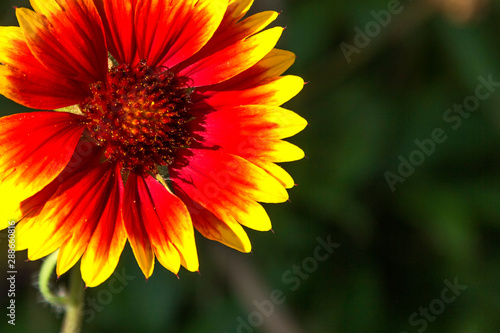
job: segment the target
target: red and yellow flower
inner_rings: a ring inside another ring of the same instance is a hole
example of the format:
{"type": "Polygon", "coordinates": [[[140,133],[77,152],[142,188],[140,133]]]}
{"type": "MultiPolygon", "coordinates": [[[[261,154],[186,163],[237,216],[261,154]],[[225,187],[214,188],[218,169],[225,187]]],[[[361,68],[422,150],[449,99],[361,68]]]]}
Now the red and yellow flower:
{"type": "Polygon", "coordinates": [[[42,111],[0,117],[0,229],[7,228],[9,221],[16,221],[16,244],[18,250],[28,249],[28,259],[39,259],[59,249],[57,275],[63,274],[81,259],[82,277],[88,286],[96,286],[111,276],[128,239],[139,266],[147,278],[152,274],[155,259],[176,274],[181,265],[192,272],[199,269],[193,226],[204,236],[244,252],[250,251],[250,241],[242,226],[263,231],[271,229],[270,219],[259,202],[270,203],[285,202],[288,197],[286,189],[294,185],[293,180],[277,163],[301,159],[304,155],[301,149],[283,140],[301,131],[307,122],[295,113],[280,107],[302,89],[304,80],[295,76],[281,76],[294,62],[294,53],[274,48],[283,30],[280,26],[264,30],[279,14],[270,10],[245,18],[252,0],[30,0],[33,10],[17,7],[16,12],[20,27],[0,27],[0,93],[22,105],[42,111]]]}

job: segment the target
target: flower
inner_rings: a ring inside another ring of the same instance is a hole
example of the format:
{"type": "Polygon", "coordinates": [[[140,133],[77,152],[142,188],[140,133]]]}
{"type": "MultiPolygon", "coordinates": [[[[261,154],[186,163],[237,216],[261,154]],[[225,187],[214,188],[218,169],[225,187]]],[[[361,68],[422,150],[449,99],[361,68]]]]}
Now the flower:
{"type": "Polygon", "coordinates": [[[278,203],[288,200],[287,188],[294,186],[293,180],[277,163],[301,159],[305,155],[301,149],[283,140],[303,130],[307,121],[280,106],[302,90],[304,81],[299,77],[282,74],[294,63],[294,53],[274,48],[283,30],[280,26],[264,30],[279,14],[269,11],[244,18],[253,0],[130,0],[31,0],[33,9],[15,8],[20,27],[0,27],[0,93],[20,104],[40,111],[0,117],[0,195],[3,203],[0,228],[6,228],[9,221],[16,221],[16,250],[27,250],[30,261],[42,258],[58,249],[57,275],[65,273],[81,259],[81,274],[87,286],[97,286],[111,276],[128,239],[138,264],[147,278],[152,274],[155,258],[166,268],[177,274],[181,265],[191,272],[199,267],[193,228],[207,238],[218,241],[242,252],[250,252],[251,244],[242,226],[263,231],[271,230],[270,219],[259,202],[278,203]]]}

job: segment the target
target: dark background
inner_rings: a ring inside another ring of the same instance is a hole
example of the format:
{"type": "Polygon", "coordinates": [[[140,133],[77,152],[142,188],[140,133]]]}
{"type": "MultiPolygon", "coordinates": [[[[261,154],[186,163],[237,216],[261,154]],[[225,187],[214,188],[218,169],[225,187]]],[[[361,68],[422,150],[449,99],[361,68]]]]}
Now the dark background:
{"type": "MultiPolygon", "coordinates": [[[[295,52],[299,58],[288,73],[302,76],[309,83],[300,95],[285,105],[305,117],[311,123],[305,131],[290,140],[304,149],[309,158],[285,166],[299,185],[290,191],[291,204],[265,205],[273,221],[274,233],[249,232],[253,245],[253,254],[240,254],[197,235],[201,275],[181,270],[179,279],[158,264],[152,277],[146,282],[127,246],[116,272],[131,279],[120,283],[116,276],[99,286],[87,290],[84,332],[211,332],[232,333],[437,332],[500,332],[500,192],[500,88],[481,101],[477,110],[452,121],[442,117],[459,117],[459,113],[448,110],[476,92],[481,77],[500,81],[500,4],[486,0],[435,0],[403,1],[385,26],[376,23],[371,11],[379,12],[388,8],[390,1],[362,1],[302,0],[272,1],[256,0],[254,10],[284,10],[277,23],[287,28],[278,46],[295,52]],[[341,49],[340,44],[355,46],[356,28],[364,31],[367,24],[372,30],[367,45],[351,55],[349,64],[341,49]],[[327,240],[340,244],[326,260],[319,262],[312,259],[319,240],[327,240]],[[395,178],[402,162],[411,158],[419,164],[391,187],[386,178],[389,171],[395,178]],[[440,143],[428,144],[435,129],[441,129],[440,143]],[[427,155],[420,153],[416,141],[427,142],[427,155]],[[447,285],[455,283],[463,287],[453,293],[447,285]],[[281,304],[269,303],[273,296],[281,304]]],[[[4,313],[0,325],[1,332],[58,332],[62,316],[41,301],[34,284],[41,261],[24,263],[26,252],[19,252],[18,259],[16,327],[9,326],[4,313]]],[[[28,6],[25,1],[3,1],[0,16],[3,25],[16,25],[13,5],[28,6]]],[[[23,111],[22,107],[2,98],[0,113],[5,115],[23,111]]],[[[2,313],[6,312],[6,284],[2,278],[2,313]]],[[[5,272],[6,255],[0,258],[0,269],[5,272]]],[[[1,245],[6,250],[4,230],[0,235],[1,245]]]]}

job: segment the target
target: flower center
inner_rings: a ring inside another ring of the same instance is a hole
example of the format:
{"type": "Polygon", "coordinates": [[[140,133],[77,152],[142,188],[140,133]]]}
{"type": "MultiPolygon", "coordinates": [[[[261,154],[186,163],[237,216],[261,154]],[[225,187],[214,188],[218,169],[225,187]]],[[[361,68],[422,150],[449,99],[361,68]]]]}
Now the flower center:
{"type": "Polygon", "coordinates": [[[172,163],[175,149],[189,146],[193,138],[184,126],[192,117],[188,112],[191,105],[190,94],[193,89],[189,87],[187,78],[179,76],[168,70],[149,67],[144,60],[135,66],[121,65],[110,68],[106,82],[98,82],[91,85],[92,96],[86,99],[80,106],[81,110],[87,117],[87,129],[91,137],[95,139],[97,143],[105,148],[105,158],[113,162],[120,162],[124,168],[141,174],[156,173],[158,166],[167,166],[172,163]]]}

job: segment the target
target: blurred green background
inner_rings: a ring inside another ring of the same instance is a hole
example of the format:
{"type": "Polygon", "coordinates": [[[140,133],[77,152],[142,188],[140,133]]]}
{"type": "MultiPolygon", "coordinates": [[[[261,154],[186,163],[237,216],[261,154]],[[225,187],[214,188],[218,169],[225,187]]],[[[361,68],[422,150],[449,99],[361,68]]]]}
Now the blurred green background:
{"type": "MultiPolygon", "coordinates": [[[[179,279],[158,264],[152,277],[146,282],[127,246],[115,276],[98,287],[87,290],[84,332],[210,332],[233,333],[438,332],[500,332],[500,112],[500,85],[491,85],[488,97],[482,98],[471,113],[459,112],[453,106],[472,101],[481,77],[500,83],[500,6],[498,2],[483,0],[443,0],[395,1],[256,0],[252,11],[283,10],[276,24],[288,26],[278,46],[297,53],[297,61],[288,73],[302,76],[309,83],[301,94],[285,105],[305,117],[311,123],[305,131],[290,140],[304,149],[309,158],[285,166],[299,185],[290,191],[291,203],[265,206],[273,221],[274,233],[249,232],[253,245],[253,254],[240,254],[197,235],[201,275],[181,270],[179,279]],[[321,261],[313,259],[319,240],[338,244],[333,253],[321,252],[321,261]],[[417,165],[408,177],[400,174],[402,159],[417,165]],[[428,143],[436,129],[442,129],[441,143],[428,143]],[[389,18],[377,13],[389,8],[395,11],[389,18]],[[426,156],[416,141],[427,143],[426,156]],[[363,39],[358,33],[368,28],[369,35],[363,39]],[[348,45],[351,54],[346,58],[342,49],[348,45]],[[384,24],[376,23],[376,16],[382,17],[384,24]],[[458,284],[453,292],[449,285],[458,284]]],[[[58,332],[62,316],[43,303],[34,285],[41,261],[25,262],[26,253],[17,253],[18,262],[16,327],[8,326],[5,314],[7,287],[3,278],[0,303],[3,310],[0,332],[58,332]]],[[[9,1],[1,2],[2,25],[16,25],[14,6],[28,6],[27,1],[9,1]]],[[[2,98],[0,108],[1,115],[23,112],[23,108],[2,98]]],[[[6,255],[0,258],[1,271],[6,271],[6,255]]],[[[0,237],[2,249],[6,249],[6,231],[0,237]]]]}

